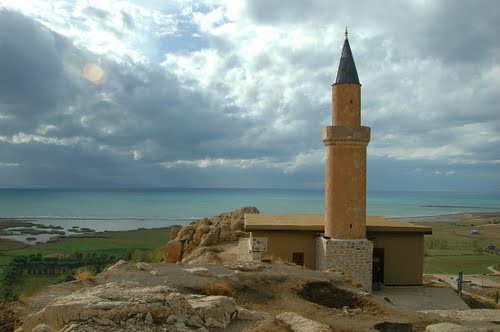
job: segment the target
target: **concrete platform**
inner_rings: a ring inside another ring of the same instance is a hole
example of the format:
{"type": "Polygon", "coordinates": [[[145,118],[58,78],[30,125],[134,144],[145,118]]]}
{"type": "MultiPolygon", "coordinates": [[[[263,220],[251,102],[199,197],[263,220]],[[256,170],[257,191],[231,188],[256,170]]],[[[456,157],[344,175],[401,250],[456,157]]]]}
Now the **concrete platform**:
{"type": "Polygon", "coordinates": [[[415,310],[460,310],[469,309],[466,303],[450,288],[426,286],[410,286],[406,287],[384,287],[378,291],[374,291],[373,294],[377,299],[391,303],[397,307],[415,310]]]}

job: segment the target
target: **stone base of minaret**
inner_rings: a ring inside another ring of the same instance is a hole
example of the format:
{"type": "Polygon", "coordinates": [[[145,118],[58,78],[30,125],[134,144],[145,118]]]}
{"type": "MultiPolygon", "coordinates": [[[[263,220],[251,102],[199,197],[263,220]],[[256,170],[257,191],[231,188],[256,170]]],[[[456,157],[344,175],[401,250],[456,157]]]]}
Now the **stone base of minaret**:
{"type": "Polygon", "coordinates": [[[316,239],[317,253],[317,269],[323,271],[331,269],[339,270],[349,274],[360,282],[368,292],[372,292],[372,272],[373,242],[366,239],[343,240],[335,239],[327,239],[321,236],[316,239]]]}

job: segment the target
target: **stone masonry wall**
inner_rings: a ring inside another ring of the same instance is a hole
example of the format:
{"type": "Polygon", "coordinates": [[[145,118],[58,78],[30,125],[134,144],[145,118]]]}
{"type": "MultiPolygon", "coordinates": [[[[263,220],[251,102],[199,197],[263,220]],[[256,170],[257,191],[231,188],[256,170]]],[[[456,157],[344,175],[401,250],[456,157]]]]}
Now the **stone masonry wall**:
{"type": "Polygon", "coordinates": [[[261,261],[261,252],[256,252],[252,250],[251,245],[251,238],[247,237],[249,238],[240,238],[238,244],[238,261],[261,261]]]}
{"type": "Polygon", "coordinates": [[[351,275],[360,281],[370,293],[372,289],[372,268],[373,246],[373,242],[365,239],[348,240],[326,239],[322,237],[317,237],[317,268],[324,271],[330,269],[340,270],[351,275]]]}

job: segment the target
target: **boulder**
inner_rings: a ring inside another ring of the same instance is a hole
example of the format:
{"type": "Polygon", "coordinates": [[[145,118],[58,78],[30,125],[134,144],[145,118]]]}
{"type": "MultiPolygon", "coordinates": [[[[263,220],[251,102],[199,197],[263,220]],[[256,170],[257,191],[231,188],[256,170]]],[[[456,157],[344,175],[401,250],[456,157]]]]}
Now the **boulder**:
{"type": "Polygon", "coordinates": [[[164,257],[164,262],[167,263],[175,263],[181,260],[182,258],[182,252],[183,248],[181,242],[177,240],[172,240],[167,243],[167,244],[164,257]]]}
{"type": "Polygon", "coordinates": [[[192,225],[188,225],[186,226],[185,226],[180,229],[176,238],[177,239],[180,241],[190,241],[195,231],[193,226],[192,225]]]}
{"type": "Polygon", "coordinates": [[[209,232],[210,231],[210,227],[206,225],[202,224],[200,224],[196,229],[195,233],[194,233],[192,241],[195,245],[199,245],[201,241],[202,236],[209,232]]]}
{"type": "Polygon", "coordinates": [[[297,332],[328,332],[333,330],[329,326],[310,319],[308,319],[294,312],[284,312],[284,313],[277,315],[276,319],[284,323],[289,326],[292,331],[297,332]]]}
{"type": "Polygon", "coordinates": [[[183,242],[183,253],[186,254],[190,253],[198,247],[194,242],[190,241],[185,241],[187,242],[183,242]]]}
{"type": "Polygon", "coordinates": [[[234,231],[231,230],[231,226],[228,224],[224,224],[219,227],[219,232],[218,239],[219,237],[219,242],[231,241],[235,241],[237,238],[234,231]]]}
{"type": "Polygon", "coordinates": [[[207,327],[218,328],[225,328],[230,322],[233,315],[236,311],[236,302],[232,299],[225,296],[209,296],[201,298],[190,300],[189,301],[191,305],[196,311],[199,317],[203,320],[204,324],[203,325],[207,327]]]}

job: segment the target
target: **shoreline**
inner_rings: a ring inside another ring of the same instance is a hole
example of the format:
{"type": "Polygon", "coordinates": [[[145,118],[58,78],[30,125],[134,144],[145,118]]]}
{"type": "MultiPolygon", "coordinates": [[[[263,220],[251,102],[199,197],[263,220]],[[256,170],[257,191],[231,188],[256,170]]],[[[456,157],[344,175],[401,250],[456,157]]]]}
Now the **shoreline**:
{"type": "MultiPolygon", "coordinates": [[[[34,247],[41,244],[51,243],[66,239],[82,237],[99,237],[99,234],[113,232],[128,232],[140,230],[159,230],[188,224],[199,219],[177,220],[183,222],[170,225],[155,225],[152,227],[144,227],[144,225],[135,225],[140,227],[119,228],[120,224],[114,224],[115,228],[98,230],[87,227],[81,227],[77,225],[63,227],[59,225],[46,224],[40,223],[40,220],[34,219],[8,218],[0,217],[0,242],[7,241],[18,243],[26,247],[34,247]]],[[[458,222],[469,221],[473,219],[483,218],[500,217],[500,212],[485,211],[481,212],[463,212],[451,214],[446,214],[426,216],[402,217],[391,217],[381,216],[385,218],[411,222],[458,222]]],[[[71,221],[84,221],[90,219],[68,219],[71,221]]],[[[127,220],[142,220],[130,218],[127,220]]],[[[114,221],[115,219],[107,219],[107,221],[114,221]]],[[[101,219],[91,219],[101,221],[101,219]]],[[[52,218],[48,220],[54,221],[52,218]]],[[[116,219],[117,221],[122,219],[116,219]]]]}
{"type": "Polygon", "coordinates": [[[395,218],[387,217],[391,219],[402,220],[412,222],[419,222],[424,221],[429,222],[436,221],[447,221],[454,222],[468,220],[478,218],[487,218],[499,216],[500,218],[500,211],[482,211],[484,212],[478,211],[480,212],[462,212],[451,214],[432,215],[426,216],[404,217],[397,217],[395,218]]]}

